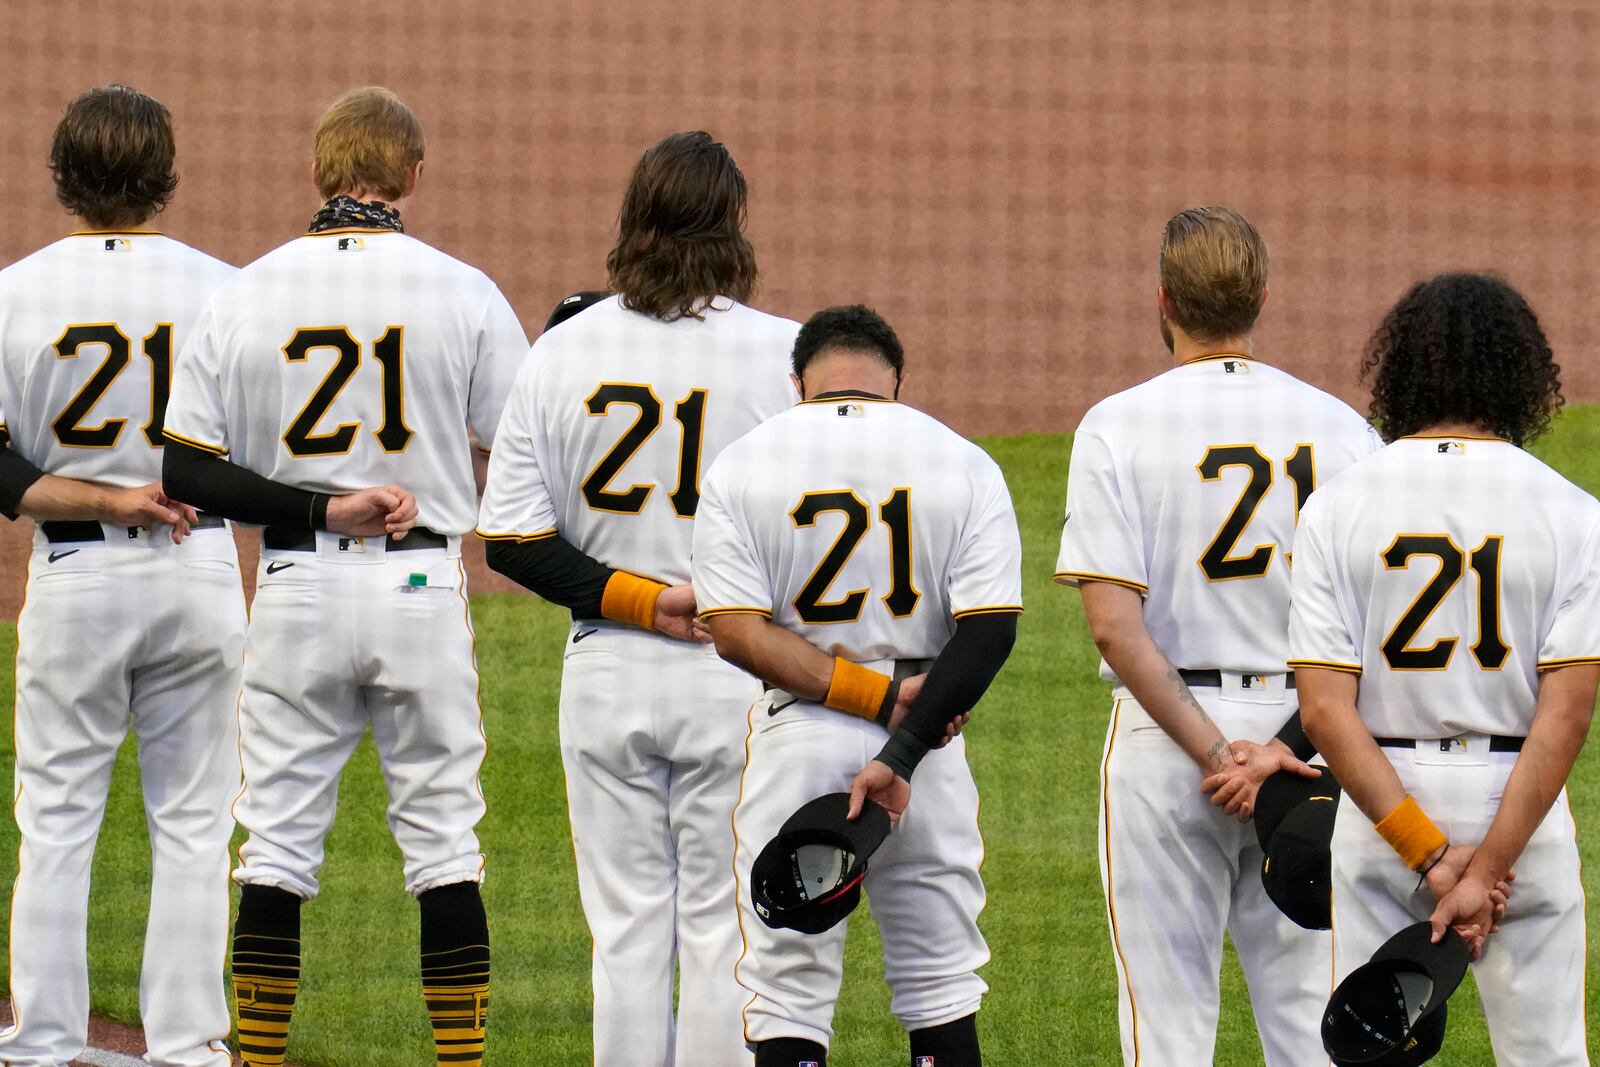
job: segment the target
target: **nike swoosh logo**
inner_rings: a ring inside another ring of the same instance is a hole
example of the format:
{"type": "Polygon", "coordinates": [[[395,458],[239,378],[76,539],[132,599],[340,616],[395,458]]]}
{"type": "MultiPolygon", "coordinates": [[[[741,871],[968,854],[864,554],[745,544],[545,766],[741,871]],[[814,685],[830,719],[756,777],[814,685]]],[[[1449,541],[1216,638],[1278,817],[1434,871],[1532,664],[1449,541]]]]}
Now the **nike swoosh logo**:
{"type": "Polygon", "coordinates": [[[48,563],[52,564],[63,558],[76,554],[79,550],[64,550],[66,551],[51,552],[48,557],[48,563]]]}
{"type": "Polygon", "coordinates": [[[295,565],[293,562],[270,562],[266,569],[268,575],[270,576],[295,565]]]}
{"type": "Polygon", "coordinates": [[[769,717],[774,716],[783,710],[797,702],[797,698],[793,698],[782,704],[769,706],[768,712],[769,717]]]}
{"type": "Polygon", "coordinates": [[[579,631],[573,635],[572,643],[575,644],[592,635],[598,632],[598,628],[585,631],[579,631]]]}

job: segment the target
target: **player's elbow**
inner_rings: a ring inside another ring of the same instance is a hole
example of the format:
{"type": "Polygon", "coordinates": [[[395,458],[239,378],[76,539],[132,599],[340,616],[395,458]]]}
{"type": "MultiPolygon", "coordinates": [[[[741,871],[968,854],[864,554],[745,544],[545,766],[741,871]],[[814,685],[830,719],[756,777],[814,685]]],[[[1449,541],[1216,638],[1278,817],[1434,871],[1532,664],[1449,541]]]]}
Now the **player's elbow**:
{"type": "Polygon", "coordinates": [[[206,505],[204,470],[206,461],[212,458],[202,451],[178,441],[168,440],[163,447],[161,484],[163,492],[171,499],[183,501],[203,510],[206,505]]]}
{"type": "Polygon", "coordinates": [[[761,621],[753,616],[737,615],[718,615],[707,620],[716,651],[722,659],[748,672],[756,673],[756,648],[755,631],[761,621]]]}

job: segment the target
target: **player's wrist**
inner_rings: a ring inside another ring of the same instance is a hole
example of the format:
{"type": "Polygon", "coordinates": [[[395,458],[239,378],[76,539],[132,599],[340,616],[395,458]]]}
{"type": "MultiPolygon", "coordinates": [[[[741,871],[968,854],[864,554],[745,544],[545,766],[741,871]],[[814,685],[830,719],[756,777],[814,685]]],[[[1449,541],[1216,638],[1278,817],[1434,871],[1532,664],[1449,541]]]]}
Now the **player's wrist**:
{"type": "Polygon", "coordinates": [[[879,721],[887,701],[890,714],[894,708],[889,694],[895,689],[892,677],[835,656],[833,670],[823,702],[825,707],[857,716],[870,721],[879,721]]]}
{"type": "Polygon", "coordinates": [[[605,619],[631,624],[646,630],[656,631],[656,606],[661,593],[667,588],[665,584],[617,570],[608,580],[601,598],[601,614],[605,619]]]}
{"type": "Polygon", "coordinates": [[[1421,871],[1436,854],[1441,859],[1448,843],[1446,836],[1425,814],[1413,796],[1409,794],[1375,825],[1375,829],[1413,871],[1421,871]]]}

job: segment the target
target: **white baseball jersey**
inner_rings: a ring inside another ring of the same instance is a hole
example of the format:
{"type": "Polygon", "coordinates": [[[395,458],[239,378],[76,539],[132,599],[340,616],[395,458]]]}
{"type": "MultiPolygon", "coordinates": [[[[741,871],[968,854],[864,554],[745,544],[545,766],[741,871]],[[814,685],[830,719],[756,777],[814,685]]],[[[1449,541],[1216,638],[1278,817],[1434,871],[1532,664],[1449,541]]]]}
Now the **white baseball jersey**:
{"type": "Polygon", "coordinates": [[[1600,503],[1526,452],[1502,440],[1466,437],[1407,437],[1350,469],[1311,499],[1296,536],[1290,664],[1360,673],[1358,707],[1373,735],[1425,739],[1472,733],[1525,736],[1536,707],[1539,669],[1600,661],[1600,503]]]}
{"type": "Polygon", "coordinates": [[[1228,354],[1191,361],[1099,403],[1088,412],[1073,439],[1064,527],[1055,578],[1065,585],[1094,579],[1127,586],[1144,594],[1144,622],[1153,639],[1176,667],[1279,674],[1285,671],[1290,581],[1289,553],[1299,510],[1316,486],[1380,445],[1369,425],[1347,405],[1269,365],[1228,354]]]}
{"type": "Polygon", "coordinates": [[[468,425],[484,448],[492,447],[506,395],[528,348],[525,334],[505,298],[486,275],[407,235],[382,231],[330,231],[294,239],[243,269],[206,307],[178,363],[166,425],[169,436],[220,455],[267,478],[313,492],[342,494],[393,482],[412,492],[419,502],[419,525],[447,535],[470,532],[477,508],[468,425]]]}
{"type": "Polygon", "coordinates": [[[557,533],[603,564],[672,584],[688,582],[691,529],[700,500],[701,471],[731,443],[764,420],[793,406],[797,397],[788,375],[788,357],[800,325],[719,297],[700,320],[687,318],[669,322],[626,309],[616,297],[596,304],[541,336],[508,401],[500,445],[493,454],[479,521],[479,533],[486,538],[530,539],[557,533]]]}
{"type": "Polygon", "coordinates": [[[170,238],[151,232],[94,232],[66,237],[0,271],[0,425],[9,431],[12,446],[26,460],[50,474],[125,488],[157,481],[161,478],[163,415],[172,378],[173,357],[187,338],[208,295],[236,272],[234,268],[170,238]]]}
{"type": "Polygon", "coordinates": [[[702,615],[744,612],[764,615],[836,655],[858,662],[936,657],[954,631],[955,620],[970,614],[1021,611],[1020,538],[1008,491],[1000,469],[985,452],[926,414],[891,401],[848,394],[825,394],[765,423],[722,454],[708,473],[694,539],[694,585],[702,615]]]}

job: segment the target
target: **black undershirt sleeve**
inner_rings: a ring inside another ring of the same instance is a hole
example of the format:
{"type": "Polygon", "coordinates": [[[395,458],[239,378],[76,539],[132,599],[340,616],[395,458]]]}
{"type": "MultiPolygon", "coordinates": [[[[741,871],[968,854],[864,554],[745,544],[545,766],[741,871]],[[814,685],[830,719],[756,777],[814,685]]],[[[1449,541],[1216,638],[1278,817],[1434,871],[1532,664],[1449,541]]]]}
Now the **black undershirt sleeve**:
{"type": "Polygon", "coordinates": [[[600,619],[604,592],[614,570],[597,561],[561,537],[554,535],[526,541],[492,540],[486,541],[486,561],[491,569],[515,581],[543,598],[568,609],[579,619],[600,619]]]}
{"type": "Polygon", "coordinates": [[[32,485],[44,476],[44,472],[29,462],[9,446],[9,434],[0,430],[0,514],[12,522],[18,517],[21,499],[32,485]]]}
{"type": "Polygon", "coordinates": [[[1016,640],[1018,613],[997,613],[971,616],[958,620],[954,634],[937,658],[911,711],[876,758],[908,781],[920,760],[943,739],[948,724],[957,716],[971,710],[983,696],[1008,657],[1016,640]]]}
{"type": "Polygon", "coordinates": [[[1284,743],[1300,761],[1307,761],[1317,754],[1317,750],[1303,730],[1300,712],[1297,710],[1276,735],[1275,739],[1284,743]]]}
{"type": "Polygon", "coordinates": [[[271,480],[202,449],[168,438],[164,448],[163,471],[163,490],[170,498],[189,504],[198,510],[248,524],[308,529],[324,529],[329,495],[309,492],[271,480]]]}

